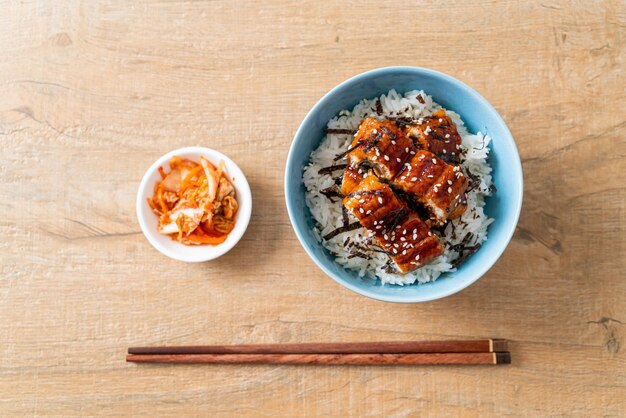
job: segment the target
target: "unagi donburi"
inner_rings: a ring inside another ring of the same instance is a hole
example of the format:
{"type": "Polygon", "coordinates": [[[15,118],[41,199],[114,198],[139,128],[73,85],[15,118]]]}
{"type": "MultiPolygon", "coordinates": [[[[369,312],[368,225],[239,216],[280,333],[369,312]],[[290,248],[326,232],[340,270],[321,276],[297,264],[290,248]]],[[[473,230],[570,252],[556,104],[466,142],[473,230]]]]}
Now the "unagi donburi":
{"type": "Polygon", "coordinates": [[[483,211],[486,197],[496,191],[491,180],[491,168],[487,161],[491,138],[486,134],[468,132],[460,116],[440,106],[424,91],[409,91],[402,95],[393,90],[377,98],[362,100],[353,110],[344,110],[328,122],[326,135],[320,145],[311,155],[310,162],[303,172],[307,204],[315,220],[314,233],[339,264],[385,283],[402,285],[432,281],[451,271],[476,251],[487,238],[488,225],[493,222],[483,211]]]}

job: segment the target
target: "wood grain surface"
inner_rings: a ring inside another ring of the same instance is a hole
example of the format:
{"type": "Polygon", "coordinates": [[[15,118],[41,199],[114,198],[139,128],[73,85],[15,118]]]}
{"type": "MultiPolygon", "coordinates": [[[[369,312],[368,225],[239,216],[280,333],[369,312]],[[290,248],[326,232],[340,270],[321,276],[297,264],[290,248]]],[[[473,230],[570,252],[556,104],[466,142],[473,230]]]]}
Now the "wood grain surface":
{"type": "Polygon", "coordinates": [[[345,2],[167,1],[2,1],[0,5],[0,348],[0,416],[339,416],[626,416],[626,209],[626,38],[626,4],[622,1],[349,1],[345,2]],[[524,206],[517,231],[505,254],[483,279],[459,294],[432,303],[401,305],[373,301],[344,289],[323,274],[305,254],[290,227],[284,202],[282,182],[288,146],[301,120],[320,97],[338,83],[362,71],[388,65],[416,65],[441,70],[463,80],[484,95],[506,119],[522,155],[525,180],[524,206]],[[135,215],[135,194],[144,171],[160,155],[187,144],[216,148],[235,159],[249,178],[255,204],[249,229],[237,248],[215,262],[187,265],[161,256],[142,236],[135,215]],[[127,346],[489,338],[509,338],[513,364],[505,367],[445,367],[136,365],[124,362],[127,346]]]}

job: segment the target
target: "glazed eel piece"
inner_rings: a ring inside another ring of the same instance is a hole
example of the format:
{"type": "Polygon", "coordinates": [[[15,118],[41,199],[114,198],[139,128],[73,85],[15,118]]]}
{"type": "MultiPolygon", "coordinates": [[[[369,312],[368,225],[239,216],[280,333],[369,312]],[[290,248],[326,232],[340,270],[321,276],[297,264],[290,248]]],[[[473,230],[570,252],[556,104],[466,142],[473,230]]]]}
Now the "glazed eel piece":
{"type": "Polygon", "coordinates": [[[458,146],[460,138],[455,126],[442,109],[426,119],[421,128],[427,134],[420,134],[421,141],[414,144],[414,140],[407,137],[395,121],[389,120],[380,121],[372,118],[364,119],[357,132],[347,155],[348,163],[342,179],[341,192],[345,196],[355,189],[366,176],[372,173],[408,195],[427,209],[431,217],[429,223],[437,225],[443,224],[448,219],[453,219],[462,215],[467,208],[465,192],[469,182],[458,165],[449,164],[432,152],[420,148],[427,147],[439,150],[440,155],[446,155],[446,147],[457,150],[453,155],[458,155],[458,146]],[[439,140],[436,133],[449,136],[449,144],[444,140],[439,140]],[[433,126],[434,120],[438,125],[430,132],[428,127],[433,126]]]}
{"type": "Polygon", "coordinates": [[[430,116],[424,117],[410,122],[403,125],[402,129],[408,137],[414,141],[417,147],[431,152],[446,162],[452,164],[459,164],[461,152],[461,137],[455,124],[443,109],[439,109],[430,116]]]}
{"type": "Polygon", "coordinates": [[[443,253],[444,249],[436,236],[430,231],[428,226],[403,202],[399,199],[388,185],[382,182],[374,175],[369,175],[343,199],[344,206],[357,217],[360,223],[371,232],[382,248],[392,259],[399,273],[404,274],[414,270],[428,263],[443,253]]]}
{"type": "Polygon", "coordinates": [[[362,121],[350,147],[350,151],[347,156],[348,164],[342,181],[341,190],[344,195],[348,195],[371,170],[382,179],[390,180],[401,169],[404,162],[411,157],[411,153],[415,153],[413,141],[407,137],[394,121],[388,120],[381,121],[371,118],[367,118],[362,121]]]}
{"type": "Polygon", "coordinates": [[[468,180],[461,170],[460,166],[447,164],[433,153],[421,149],[406,163],[390,183],[394,188],[402,190],[424,206],[431,215],[431,220],[436,224],[443,224],[446,220],[460,217],[467,208],[466,192],[468,185],[468,180]]]}

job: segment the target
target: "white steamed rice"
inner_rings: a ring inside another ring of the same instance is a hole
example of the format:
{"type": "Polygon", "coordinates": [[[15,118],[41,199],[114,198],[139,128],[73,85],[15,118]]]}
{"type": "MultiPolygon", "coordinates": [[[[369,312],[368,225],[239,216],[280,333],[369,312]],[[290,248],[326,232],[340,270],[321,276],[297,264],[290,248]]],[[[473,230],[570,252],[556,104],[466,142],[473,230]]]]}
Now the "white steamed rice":
{"type": "MultiPolygon", "coordinates": [[[[344,267],[358,272],[359,276],[380,279],[382,284],[408,285],[416,282],[423,283],[436,280],[442,273],[456,271],[453,263],[462,255],[451,247],[462,242],[468,233],[472,233],[464,243],[467,247],[480,244],[487,239],[487,228],[494,220],[487,217],[483,210],[485,197],[490,194],[491,176],[491,168],[487,162],[491,137],[480,132],[473,134],[469,133],[459,115],[446,109],[446,112],[455,123],[462,140],[462,147],[465,151],[461,166],[465,173],[470,172],[480,180],[479,184],[467,193],[468,208],[461,218],[450,221],[440,238],[445,245],[445,252],[431,263],[404,275],[390,273],[384,270],[389,258],[384,254],[372,251],[368,253],[369,259],[351,255],[350,249],[354,249],[353,243],[366,248],[372,240],[364,228],[343,233],[329,240],[322,240],[323,236],[343,225],[341,200],[337,200],[333,203],[319,191],[334,185],[333,174],[319,174],[319,170],[337,163],[332,160],[348,148],[353,138],[351,134],[327,134],[318,148],[311,153],[309,165],[304,169],[303,180],[307,190],[306,202],[316,222],[313,232],[317,238],[335,257],[335,261],[344,267]]],[[[402,95],[391,89],[387,94],[370,100],[364,99],[351,110],[343,110],[326,124],[328,128],[356,130],[364,117],[382,119],[393,117],[406,117],[415,118],[428,116],[442,107],[423,91],[410,91],[402,95]],[[376,106],[377,98],[382,104],[382,115],[377,115],[376,106]],[[423,98],[424,104],[417,100],[419,94],[423,98]]],[[[356,218],[350,214],[350,222],[355,222],[356,218]]]]}

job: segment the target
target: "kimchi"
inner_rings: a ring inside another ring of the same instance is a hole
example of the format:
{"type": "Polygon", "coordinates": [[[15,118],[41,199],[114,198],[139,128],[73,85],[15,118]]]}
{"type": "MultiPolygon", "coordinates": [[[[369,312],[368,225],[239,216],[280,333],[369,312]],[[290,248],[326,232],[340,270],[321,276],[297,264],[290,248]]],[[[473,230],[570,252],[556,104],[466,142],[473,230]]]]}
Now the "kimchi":
{"type": "Polygon", "coordinates": [[[223,161],[216,167],[204,157],[200,157],[200,164],[174,155],[169,161],[170,171],[168,172],[159,167],[161,179],[155,184],[153,197],[147,199],[148,204],[159,219],[158,229],[161,234],[168,235],[173,239],[185,245],[217,245],[225,241],[228,235],[233,230],[238,207],[236,192],[224,169],[223,161]]]}

